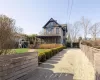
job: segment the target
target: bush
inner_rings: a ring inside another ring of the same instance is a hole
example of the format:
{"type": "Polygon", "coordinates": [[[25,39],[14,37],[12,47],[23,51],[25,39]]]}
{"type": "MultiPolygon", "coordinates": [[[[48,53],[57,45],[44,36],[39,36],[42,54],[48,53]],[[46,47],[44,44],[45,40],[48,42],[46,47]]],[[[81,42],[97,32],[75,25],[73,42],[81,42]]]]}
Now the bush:
{"type": "Polygon", "coordinates": [[[46,58],[47,59],[48,59],[53,56],[53,54],[52,50],[48,50],[45,52],[46,58]]]}
{"type": "Polygon", "coordinates": [[[100,46],[94,46],[94,48],[100,49],[100,46]]]}
{"type": "Polygon", "coordinates": [[[90,41],[82,41],[81,44],[89,46],[92,46],[92,43],[94,42],[90,41]]]}
{"type": "Polygon", "coordinates": [[[100,49],[100,40],[94,40],[96,41],[88,40],[86,41],[82,41],[81,44],[93,47],[99,49],[100,49]]]}
{"type": "Polygon", "coordinates": [[[61,44],[40,44],[39,47],[39,49],[50,49],[60,47],[64,46],[61,44]]]}
{"type": "Polygon", "coordinates": [[[43,62],[50,58],[56,54],[66,48],[63,46],[61,47],[59,47],[48,50],[42,53],[40,53],[38,54],[38,58],[39,62],[43,62]]]}
{"type": "Polygon", "coordinates": [[[38,56],[38,61],[40,62],[44,62],[46,59],[45,53],[39,53],[38,56]]]}

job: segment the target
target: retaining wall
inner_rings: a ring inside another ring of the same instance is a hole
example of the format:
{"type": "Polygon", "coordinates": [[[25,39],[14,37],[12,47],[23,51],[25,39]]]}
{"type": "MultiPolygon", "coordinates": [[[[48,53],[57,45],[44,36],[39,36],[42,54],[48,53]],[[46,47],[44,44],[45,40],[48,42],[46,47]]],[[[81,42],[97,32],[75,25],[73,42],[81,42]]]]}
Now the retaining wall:
{"type": "Polygon", "coordinates": [[[85,54],[93,65],[96,71],[96,80],[100,80],[100,49],[95,48],[85,45],[80,44],[80,47],[81,49],[85,54]]]}
{"type": "Polygon", "coordinates": [[[38,56],[37,52],[27,52],[29,53],[19,54],[5,55],[0,56],[0,80],[25,80],[30,77],[30,74],[37,68],[38,64],[38,56]]]}

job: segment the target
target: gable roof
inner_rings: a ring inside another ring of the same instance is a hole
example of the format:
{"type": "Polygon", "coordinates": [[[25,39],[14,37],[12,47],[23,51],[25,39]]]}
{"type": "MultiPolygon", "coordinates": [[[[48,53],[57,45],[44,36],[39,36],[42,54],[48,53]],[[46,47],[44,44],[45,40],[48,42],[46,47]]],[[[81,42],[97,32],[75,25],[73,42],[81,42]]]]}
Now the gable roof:
{"type": "Polygon", "coordinates": [[[67,33],[68,30],[67,29],[67,24],[61,24],[63,31],[64,29],[67,33]]]}
{"type": "Polygon", "coordinates": [[[54,26],[58,26],[61,27],[61,25],[57,23],[57,21],[52,18],[43,26],[43,28],[47,28],[45,27],[51,22],[55,22],[57,24],[54,26]]]}
{"type": "Polygon", "coordinates": [[[43,26],[43,28],[47,28],[45,27],[51,22],[55,22],[57,24],[53,26],[57,27],[61,27],[63,31],[64,29],[67,33],[67,24],[61,24],[57,23],[57,21],[52,18],[43,26]]]}
{"type": "Polygon", "coordinates": [[[67,24],[61,24],[62,27],[67,27],[67,24]]]}

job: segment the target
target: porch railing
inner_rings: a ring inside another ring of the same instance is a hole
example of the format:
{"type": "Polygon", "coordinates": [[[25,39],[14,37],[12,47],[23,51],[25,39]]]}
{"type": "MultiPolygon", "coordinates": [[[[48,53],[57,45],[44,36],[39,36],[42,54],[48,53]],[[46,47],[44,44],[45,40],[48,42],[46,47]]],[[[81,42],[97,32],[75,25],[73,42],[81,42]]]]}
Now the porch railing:
{"type": "Polygon", "coordinates": [[[49,33],[45,32],[43,32],[40,34],[38,35],[47,36],[62,36],[59,34],[57,34],[53,32],[47,32],[49,33]]]}

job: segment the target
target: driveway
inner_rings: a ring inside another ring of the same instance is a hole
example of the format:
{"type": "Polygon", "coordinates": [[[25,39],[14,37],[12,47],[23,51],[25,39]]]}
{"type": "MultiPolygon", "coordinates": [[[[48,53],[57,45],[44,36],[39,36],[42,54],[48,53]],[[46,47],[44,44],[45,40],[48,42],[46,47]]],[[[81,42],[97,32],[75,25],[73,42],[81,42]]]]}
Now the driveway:
{"type": "Polygon", "coordinates": [[[42,64],[37,68],[38,69],[33,72],[35,73],[31,75],[33,76],[29,79],[27,80],[95,80],[95,72],[93,66],[88,59],[80,49],[64,49],[64,50],[60,52],[56,55],[42,64]]]}

